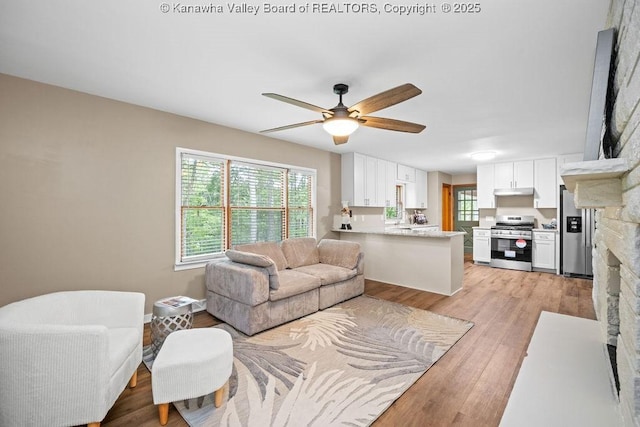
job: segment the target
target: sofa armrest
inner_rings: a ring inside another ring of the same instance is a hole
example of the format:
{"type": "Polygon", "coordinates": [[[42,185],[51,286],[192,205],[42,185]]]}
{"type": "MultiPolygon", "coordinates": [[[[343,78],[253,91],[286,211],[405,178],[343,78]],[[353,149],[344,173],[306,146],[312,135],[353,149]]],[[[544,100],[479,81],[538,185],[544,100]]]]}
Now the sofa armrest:
{"type": "Polygon", "coordinates": [[[359,275],[363,275],[364,273],[364,256],[365,256],[364,252],[360,252],[359,255],[356,270],[357,268],[357,274],[359,275]]]}
{"type": "Polygon", "coordinates": [[[360,244],[355,242],[331,239],[323,239],[318,243],[319,259],[320,263],[333,265],[343,267],[349,269],[357,268],[360,257],[360,244]]]}
{"type": "Polygon", "coordinates": [[[105,407],[110,398],[108,389],[110,374],[109,352],[107,327],[95,325],[80,326],[76,325],[27,325],[7,323],[0,325],[0,359],[3,365],[0,371],[0,387],[3,397],[0,406],[0,424],[5,426],[2,420],[14,420],[5,425],[14,425],[26,415],[32,412],[36,401],[39,408],[30,418],[37,425],[50,425],[63,423],[54,413],[71,413],[82,419],[78,414],[88,416],[104,416],[109,407],[105,407]],[[77,402],[84,402],[80,406],[77,402]]]}
{"type": "Polygon", "coordinates": [[[254,306],[267,301],[269,297],[269,281],[270,275],[267,268],[244,264],[228,260],[218,260],[207,263],[205,271],[205,282],[208,290],[231,299],[250,306],[254,306]]]}
{"type": "Polygon", "coordinates": [[[271,289],[276,290],[279,288],[279,278],[277,266],[271,258],[265,255],[257,254],[234,250],[227,250],[225,253],[230,260],[240,264],[245,264],[265,268],[269,276],[269,285],[271,289]]]}

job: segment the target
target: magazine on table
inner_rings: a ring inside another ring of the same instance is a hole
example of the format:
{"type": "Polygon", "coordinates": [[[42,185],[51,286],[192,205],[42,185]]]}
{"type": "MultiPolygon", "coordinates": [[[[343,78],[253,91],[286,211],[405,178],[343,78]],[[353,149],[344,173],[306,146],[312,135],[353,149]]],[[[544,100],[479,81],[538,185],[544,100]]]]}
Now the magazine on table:
{"type": "Polygon", "coordinates": [[[193,303],[198,300],[188,297],[184,296],[177,296],[175,297],[171,297],[158,301],[157,303],[164,306],[177,308],[178,307],[182,307],[193,303]]]}

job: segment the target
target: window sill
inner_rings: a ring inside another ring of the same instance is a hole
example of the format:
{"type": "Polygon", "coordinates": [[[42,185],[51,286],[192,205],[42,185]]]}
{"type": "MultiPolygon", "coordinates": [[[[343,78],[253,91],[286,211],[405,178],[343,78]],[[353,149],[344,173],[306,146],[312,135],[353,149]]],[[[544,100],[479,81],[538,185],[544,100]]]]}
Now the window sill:
{"type": "Polygon", "coordinates": [[[185,262],[174,265],[174,271],[181,271],[194,269],[201,268],[205,267],[208,262],[216,260],[222,260],[226,257],[222,253],[221,255],[205,260],[190,262],[185,262]]]}

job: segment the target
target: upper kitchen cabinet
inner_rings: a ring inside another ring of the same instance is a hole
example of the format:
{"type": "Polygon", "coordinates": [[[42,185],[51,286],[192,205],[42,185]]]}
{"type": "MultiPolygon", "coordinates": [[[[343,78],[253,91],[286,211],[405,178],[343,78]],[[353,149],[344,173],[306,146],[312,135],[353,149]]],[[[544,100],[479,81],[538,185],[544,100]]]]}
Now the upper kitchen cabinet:
{"type": "Polygon", "coordinates": [[[415,182],[416,178],[416,170],[413,168],[405,165],[397,164],[397,180],[405,182],[415,182]]]}
{"type": "Polygon", "coordinates": [[[395,206],[396,190],[395,184],[396,186],[397,165],[396,163],[380,159],[377,159],[377,204],[386,207],[395,206]]]}
{"type": "Polygon", "coordinates": [[[409,209],[423,209],[427,208],[428,189],[427,173],[426,171],[415,169],[415,183],[408,183],[405,185],[406,191],[406,197],[405,206],[409,209]]]}
{"type": "Polygon", "coordinates": [[[531,159],[530,161],[524,161],[501,163],[495,164],[494,188],[504,189],[507,188],[533,188],[534,184],[534,163],[531,159]]]}
{"type": "Polygon", "coordinates": [[[534,160],[534,208],[556,208],[558,196],[557,193],[558,187],[556,177],[557,177],[556,158],[551,158],[547,159],[534,160]]]}
{"type": "Polygon", "coordinates": [[[384,200],[378,201],[377,187],[378,179],[378,159],[357,153],[346,153],[341,155],[342,165],[342,179],[341,183],[342,197],[342,201],[348,201],[350,206],[361,206],[380,207],[384,206],[384,200]]]}
{"type": "Polygon", "coordinates": [[[494,191],[495,187],[494,183],[495,165],[492,164],[477,165],[477,205],[479,209],[488,208],[496,208],[494,191]]]}

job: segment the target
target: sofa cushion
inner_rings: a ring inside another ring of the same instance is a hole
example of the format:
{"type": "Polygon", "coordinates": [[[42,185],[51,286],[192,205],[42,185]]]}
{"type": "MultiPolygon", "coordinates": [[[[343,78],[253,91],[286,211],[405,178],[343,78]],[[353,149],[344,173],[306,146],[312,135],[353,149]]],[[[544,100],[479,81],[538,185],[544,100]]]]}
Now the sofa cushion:
{"type": "Polygon", "coordinates": [[[226,256],[231,260],[237,263],[245,264],[265,268],[269,275],[269,284],[271,289],[278,289],[279,285],[278,274],[277,268],[274,262],[269,256],[235,250],[230,249],[225,252],[226,256]]]}
{"type": "Polygon", "coordinates": [[[310,290],[320,287],[321,283],[320,278],[294,270],[285,270],[280,272],[279,271],[280,279],[279,277],[280,284],[279,289],[271,289],[269,300],[275,301],[287,298],[291,296],[301,294],[310,290]]]}
{"type": "Polygon", "coordinates": [[[140,335],[139,330],[135,328],[114,328],[112,329],[107,329],[109,367],[112,377],[120,367],[121,368],[127,359],[139,344],[142,338],[140,335]]]}
{"type": "Polygon", "coordinates": [[[357,275],[356,269],[349,269],[328,264],[317,264],[313,265],[305,266],[294,269],[296,271],[317,277],[322,285],[332,284],[347,280],[357,275]]]}
{"type": "Polygon", "coordinates": [[[236,245],[234,248],[235,250],[267,256],[273,260],[276,266],[278,271],[285,270],[288,266],[287,261],[278,243],[276,242],[259,242],[254,244],[236,245]]]}
{"type": "Polygon", "coordinates": [[[245,252],[237,250],[230,249],[225,252],[227,257],[233,261],[240,263],[253,265],[255,266],[267,268],[272,266],[275,267],[274,261],[268,256],[249,252],[245,252]]]}
{"type": "Polygon", "coordinates": [[[341,240],[327,239],[323,239],[318,243],[319,259],[321,263],[352,269],[356,268],[359,259],[360,251],[360,243],[341,240]]]}
{"type": "Polygon", "coordinates": [[[312,237],[306,238],[297,238],[287,239],[282,242],[281,247],[283,253],[287,260],[288,267],[293,269],[294,268],[319,263],[319,258],[316,239],[312,237]]]}

